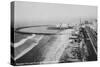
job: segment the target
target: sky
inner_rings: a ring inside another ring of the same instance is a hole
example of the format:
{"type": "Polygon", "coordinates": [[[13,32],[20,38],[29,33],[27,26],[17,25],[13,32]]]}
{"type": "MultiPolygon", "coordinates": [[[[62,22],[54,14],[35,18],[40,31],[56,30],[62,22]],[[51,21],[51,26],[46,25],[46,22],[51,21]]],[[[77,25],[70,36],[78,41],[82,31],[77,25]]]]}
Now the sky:
{"type": "Polygon", "coordinates": [[[46,25],[50,24],[52,25],[61,23],[68,24],[72,24],[76,23],[76,24],[78,23],[80,18],[97,18],[97,7],[95,6],[79,5],[75,5],[63,4],[47,3],[30,2],[24,2],[16,1],[14,7],[15,8],[14,11],[14,21],[15,27],[29,26],[36,25],[46,25]]]}

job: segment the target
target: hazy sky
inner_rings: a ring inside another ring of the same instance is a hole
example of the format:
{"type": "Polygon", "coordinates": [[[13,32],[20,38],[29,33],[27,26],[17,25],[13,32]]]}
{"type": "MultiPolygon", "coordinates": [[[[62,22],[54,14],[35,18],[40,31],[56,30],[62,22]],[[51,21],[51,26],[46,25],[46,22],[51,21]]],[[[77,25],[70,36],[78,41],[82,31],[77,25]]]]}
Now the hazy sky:
{"type": "Polygon", "coordinates": [[[79,20],[79,18],[85,17],[88,18],[97,18],[97,7],[95,6],[89,6],[75,5],[59,4],[42,3],[30,2],[15,2],[15,16],[14,14],[15,18],[15,26],[20,26],[35,25],[39,25],[43,24],[41,25],[47,24],[51,24],[66,23],[70,23],[70,21],[73,21],[73,23],[79,22],[77,21],[75,22],[76,19],[79,20]]]}

